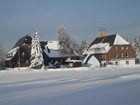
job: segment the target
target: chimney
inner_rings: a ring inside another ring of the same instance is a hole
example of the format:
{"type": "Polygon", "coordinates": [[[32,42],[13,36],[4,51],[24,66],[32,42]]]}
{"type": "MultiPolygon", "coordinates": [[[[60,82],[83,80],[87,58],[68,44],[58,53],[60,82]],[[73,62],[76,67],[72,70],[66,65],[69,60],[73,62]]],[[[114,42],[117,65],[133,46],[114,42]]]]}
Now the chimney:
{"type": "Polygon", "coordinates": [[[100,37],[104,37],[106,34],[106,30],[103,28],[99,30],[99,35],[100,37]]]}

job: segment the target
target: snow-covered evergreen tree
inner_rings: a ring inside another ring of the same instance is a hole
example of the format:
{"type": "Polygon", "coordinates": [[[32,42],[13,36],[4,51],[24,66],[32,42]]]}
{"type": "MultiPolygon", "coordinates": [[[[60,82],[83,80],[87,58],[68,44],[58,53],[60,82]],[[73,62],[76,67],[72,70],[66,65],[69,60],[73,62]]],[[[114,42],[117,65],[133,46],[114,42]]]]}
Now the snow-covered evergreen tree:
{"type": "Polygon", "coordinates": [[[31,59],[30,57],[31,62],[30,66],[31,68],[35,68],[40,69],[44,67],[44,61],[42,51],[41,45],[40,45],[38,33],[37,32],[33,35],[32,39],[31,50],[31,59]]]}

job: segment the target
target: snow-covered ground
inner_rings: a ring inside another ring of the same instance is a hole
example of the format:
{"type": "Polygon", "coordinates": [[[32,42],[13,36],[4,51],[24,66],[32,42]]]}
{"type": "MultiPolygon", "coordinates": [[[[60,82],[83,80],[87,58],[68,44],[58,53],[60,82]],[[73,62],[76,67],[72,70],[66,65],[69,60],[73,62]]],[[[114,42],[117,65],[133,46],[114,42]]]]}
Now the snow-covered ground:
{"type": "Polygon", "coordinates": [[[0,71],[0,105],[140,105],[140,71],[139,67],[123,68],[117,68],[113,67],[111,68],[96,68],[88,70],[90,68],[74,68],[70,70],[69,69],[63,70],[65,69],[58,70],[52,71],[54,70],[23,70],[17,71],[19,70],[14,70],[0,71]]]}

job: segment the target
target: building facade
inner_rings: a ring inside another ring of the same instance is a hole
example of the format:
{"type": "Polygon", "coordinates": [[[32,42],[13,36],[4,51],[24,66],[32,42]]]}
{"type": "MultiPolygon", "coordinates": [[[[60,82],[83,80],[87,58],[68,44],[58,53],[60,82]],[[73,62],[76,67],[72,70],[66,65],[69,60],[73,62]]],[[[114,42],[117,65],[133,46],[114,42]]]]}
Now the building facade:
{"type": "Polygon", "coordinates": [[[86,54],[94,54],[94,55],[99,61],[101,65],[101,66],[112,65],[133,65],[135,64],[135,60],[136,54],[135,56],[135,51],[130,43],[128,42],[119,35],[115,34],[114,35],[110,35],[102,37],[98,37],[91,43],[89,47],[85,53],[86,54]]]}
{"type": "MultiPolygon", "coordinates": [[[[31,49],[32,37],[28,35],[25,36],[19,39],[12,49],[13,50],[11,50],[6,54],[5,65],[5,66],[10,68],[19,67],[29,67],[31,63],[31,49]]],[[[43,57],[44,61],[44,65],[46,66],[50,66],[48,65],[50,64],[54,66],[57,65],[57,68],[59,63],[59,66],[64,65],[67,63],[65,62],[69,57],[75,59],[79,58],[75,55],[69,55],[61,52],[59,48],[59,42],[57,41],[41,41],[40,43],[42,50],[43,57]]]]}
{"type": "Polygon", "coordinates": [[[12,49],[13,50],[11,50],[6,54],[5,65],[7,67],[11,67],[9,68],[13,67],[11,68],[18,67],[28,67],[30,64],[31,50],[31,42],[32,38],[28,35],[27,35],[23,37],[17,41],[17,42],[12,49]]]}

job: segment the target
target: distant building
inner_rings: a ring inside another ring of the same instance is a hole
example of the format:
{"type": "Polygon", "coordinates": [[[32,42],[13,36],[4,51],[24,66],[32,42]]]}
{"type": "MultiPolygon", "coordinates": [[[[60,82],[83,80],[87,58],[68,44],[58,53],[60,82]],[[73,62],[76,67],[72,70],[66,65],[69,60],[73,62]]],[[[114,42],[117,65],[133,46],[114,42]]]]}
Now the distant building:
{"type": "MultiPolygon", "coordinates": [[[[13,68],[16,67],[29,67],[31,62],[30,63],[31,53],[31,43],[32,39],[31,36],[27,35],[19,39],[12,49],[13,50],[11,50],[6,54],[5,65],[7,67],[13,68]]],[[[46,66],[50,66],[48,65],[50,64],[54,66],[55,66],[57,65],[57,68],[59,63],[59,67],[60,65],[64,65],[67,63],[65,62],[69,57],[75,59],[79,58],[75,55],[70,55],[62,53],[59,49],[59,42],[57,41],[42,41],[40,42],[42,49],[43,57],[44,61],[44,65],[46,66]]]]}
{"type": "Polygon", "coordinates": [[[112,65],[133,65],[135,64],[135,60],[136,54],[135,56],[135,51],[130,43],[128,42],[119,35],[118,34],[115,34],[106,36],[98,37],[92,42],[88,48],[84,53],[86,55],[88,55],[93,54],[99,61],[101,65],[101,66],[112,65]]]}
{"type": "Polygon", "coordinates": [[[9,51],[6,55],[5,66],[8,67],[13,67],[11,68],[18,67],[26,67],[30,66],[31,49],[31,42],[32,38],[28,35],[27,35],[23,37],[17,41],[17,42],[12,49],[12,50],[9,51]]]}
{"type": "Polygon", "coordinates": [[[47,41],[46,45],[44,44],[43,50],[48,57],[49,59],[49,64],[54,65],[54,66],[58,64],[61,65],[66,65],[67,64],[66,60],[69,58],[74,59],[78,59],[79,57],[74,54],[69,55],[69,54],[64,53],[60,50],[60,46],[59,41],[47,41]]]}

